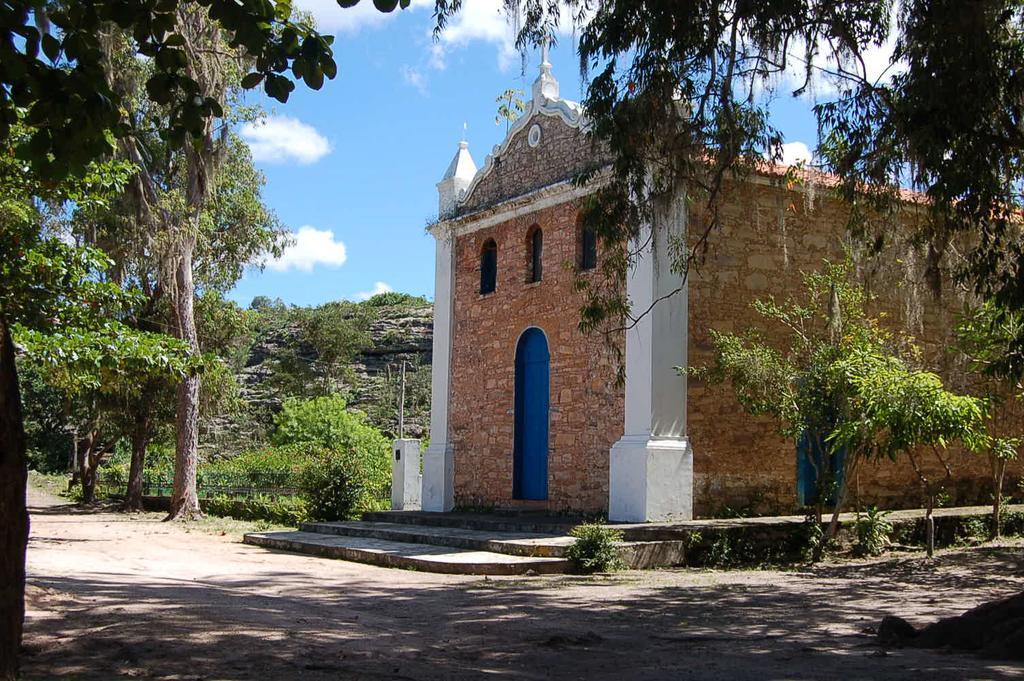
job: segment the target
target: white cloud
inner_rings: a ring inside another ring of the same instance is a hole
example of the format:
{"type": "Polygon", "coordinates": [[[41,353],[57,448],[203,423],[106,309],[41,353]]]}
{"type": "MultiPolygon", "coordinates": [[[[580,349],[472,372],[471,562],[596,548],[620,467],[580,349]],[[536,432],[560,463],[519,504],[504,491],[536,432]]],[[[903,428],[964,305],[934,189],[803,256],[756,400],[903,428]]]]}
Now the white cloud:
{"type": "MultiPolygon", "coordinates": [[[[499,70],[508,71],[520,60],[520,54],[515,45],[515,31],[504,10],[504,0],[464,0],[461,11],[450,19],[438,42],[432,44],[430,64],[433,68],[444,70],[447,56],[452,50],[463,47],[474,41],[491,43],[497,48],[499,70]]],[[[561,39],[568,39],[572,34],[571,13],[563,8],[556,35],[561,39]]]]}
{"type": "MultiPolygon", "coordinates": [[[[889,33],[881,45],[869,47],[862,52],[863,67],[858,60],[848,58],[842,61],[843,70],[861,77],[873,83],[886,83],[893,77],[906,70],[906,63],[902,61],[892,63],[898,31],[897,18],[898,12],[894,9],[891,15],[889,33]]],[[[805,92],[805,96],[814,99],[834,96],[842,90],[847,90],[853,85],[851,80],[831,74],[837,71],[837,62],[827,41],[823,40],[818,44],[818,55],[814,60],[810,85],[805,92]]],[[[801,45],[795,45],[789,52],[789,65],[785,78],[786,85],[795,88],[803,86],[806,76],[805,51],[801,45]]]]}
{"type": "Polygon", "coordinates": [[[451,49],[465,46],[471,42],[480,41],[492,43],[497,47],[499,68],[504,72],[510,68],[519,55],[515,48],[515,35],[504,11],[503,0],[469,0],[464,3],[460,12],[449,21],[438,42],[433,45],[431,63],[436,68],[443,69],[446,62],[446,55],[451,49]]]}
{"type": "Polygon", "coordinates": [[[419,69],[411,67],[407,65],[403,65],[400,70],[403,80],[408,84],[416,89],[422,95],[427,95],[427,88],[426,77],[419,69]]]}
{"type": "Polygon", "coordinates": [[[378,11],[370,0],[365,0],[350,8],[341,8],[335,0],[294,0],[296,9],[310,13],[314,17],[318,30],[328,33],[353,33],[365,28],[371,28],[379,26],[404,12],[423,7],[433,8],[434,4],[433,0],[413,0],[410,8],[403,10],[397,8],[388,14],[378,11]]]}
{"type": "Polygon", "coordinates": [[[305,272],[311,272],[315,266],[321,265],[339,267],[346,262],[347,256],[345,244],[335,239],[334,233],[330,230],[319,230],[309,225],[301,227],[293,236],[293,243],[285,249],[281,257],[267,262],[265,266],[272,270],[283,272],[293,269],[305,272]]]}
{"type": "Polygon", "coordinates": [[[330,142],[313,127],[293,118],[285,116],[269,116],[257,121],[244,124],[241,129],[241,135],[249,145],[255,160],[273,163],[295,161],[304,165],[314,163],[331,151],[330,142]]]}
{"type": "Polygon", "coordinates": [[[365,301],[378,294],[393,292],[394,289],[388,284],[382,281],[377,281],[374,285],[372,291],[359,292],[355,294],[355,298],[360,301],[365,301]]]}
{"type": "Polygon", "coordinates": [[[782,164],[789,166],[801,163],[809,163],[812,159],[813,155],[807,144],[799,141],[788,143],[782,145],[782,164]]]}

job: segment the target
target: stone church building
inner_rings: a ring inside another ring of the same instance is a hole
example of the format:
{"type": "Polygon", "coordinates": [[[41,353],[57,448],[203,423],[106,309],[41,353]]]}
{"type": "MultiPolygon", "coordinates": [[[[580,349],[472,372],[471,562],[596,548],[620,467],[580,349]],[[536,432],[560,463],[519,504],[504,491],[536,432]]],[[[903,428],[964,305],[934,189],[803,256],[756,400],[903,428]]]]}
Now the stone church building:
{"type": "MultiPolygon", "coordinates": [[[[590,189],[575,186],[571,178],[593,161],[581,105],[560,98],[558,83],[544,57],[528,109],[478,169],[463,141],[439,184],[439,221],[430,229],[436,240],[431,440],[423,459],[423,510],[440,511],[469,506],[538,508],[553,511],[605,511],[612,521],[668,520],[717,515],[727,508],[748,508],[760,513],[796,511],[807,473],[792,442],[779,437],[771,420],[745,415],[728,385],[705,385],[678,375],[673,367],[708,364],[712,359],[708,330],[738,331],[759,323],[749,304],[757,297],[800,295],[800,272],[819,269],[824,258],[841,258],[845,208],[825,195],[809,202],[805,193],[765,176],[731,193],[722,231],[716,234],[705,264],[685,282],[669,268],[666,241],[672,232],[685,236],[685,208],[644,254],[627,276],[626,289],[633,308],[641,311],[670,291],[684,286],[624,333],[625,383],[616,382],[618,368],[601,335],[578,330],[580,298],[572,286],[576,275],[596,276],[600,255],[595,239],[577,226],[577,204],[590,189]]],[[[864,465],[850,489],[857,501],[889,505],[920,505],[920,486],[911,468],[904,461],[864,465]]],[[[954,452],[955,500],[972,502],[987,498],[987,464],[985,457],[954,452]]],[[[924,302],[918,337],[940,362],[957,305],[924,302]]],[[[896,315],[900,306],[894,295],[889,305],[896,315]]]]}

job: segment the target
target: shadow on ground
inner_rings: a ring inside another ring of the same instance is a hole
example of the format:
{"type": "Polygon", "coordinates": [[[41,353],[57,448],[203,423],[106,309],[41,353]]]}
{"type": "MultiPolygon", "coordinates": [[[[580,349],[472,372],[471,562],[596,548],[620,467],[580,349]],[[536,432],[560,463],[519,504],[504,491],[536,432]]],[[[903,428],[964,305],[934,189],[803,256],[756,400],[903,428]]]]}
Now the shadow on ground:
{"type": "Polygon", "coordinates": [[[867,632],[887,612],[909,616],[924,603],[935,604],[927,610],[946,614],[952,593],[1019,591],[1024,562],[1018,551],[994,549],[946,555],[933,565],[916,558],[867,565],[838,565],[784,573],[746,573],[747,579],[722,581],[713,573],[631,574],[593,579],[562,577],[417,585],[394,579],[395,571],[367,567],[365,579],[319,579],[309,572],[273,571],[203,581],[119,580],[116,575],[82,574],[34,578],[43,612],[55,599],[64,603],[62,619],[43,618],[30,622],[26,677],[110,678],[119,675],[147,678],[260,679],[408,678],[413,679],[464,679],[495,675],[513,678],[648,679],[677,678],[759,679],[882,678],[1019,678],[1019,670],[968,656],[921,651],[883,651],[867,632]]]}

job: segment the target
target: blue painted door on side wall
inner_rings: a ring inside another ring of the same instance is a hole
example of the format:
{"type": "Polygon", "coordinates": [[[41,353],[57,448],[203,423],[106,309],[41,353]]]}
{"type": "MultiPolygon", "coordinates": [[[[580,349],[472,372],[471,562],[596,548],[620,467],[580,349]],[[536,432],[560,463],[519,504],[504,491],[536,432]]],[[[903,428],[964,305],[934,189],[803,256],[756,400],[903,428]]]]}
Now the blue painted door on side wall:
{"type": "Polygon", "coordinates": [[[845,450],[841,449],[827,456],[831,449],[830,444],[821,438],[814,438],[806,431],[801,437],[797,446],[797,496],[799,505],[811,505],[816,503],[818,494],[818,483],[816,470],[822,470],[826,464],[830,464],[831,479],[834,483],[834,488],[830,490],[825,503],[829,504],[834,503],[835,492],[842,483],[844,475],[845,450]]]}
{"type": "Polygon", "coordinates": [[[518,499],[545,500],[548,495],[548,472],[549,362],[550,358],[546,339],[541,329],[531,328],[523,333],[517,345],[515,361],[515,403],[513,496],[518,499]]]}

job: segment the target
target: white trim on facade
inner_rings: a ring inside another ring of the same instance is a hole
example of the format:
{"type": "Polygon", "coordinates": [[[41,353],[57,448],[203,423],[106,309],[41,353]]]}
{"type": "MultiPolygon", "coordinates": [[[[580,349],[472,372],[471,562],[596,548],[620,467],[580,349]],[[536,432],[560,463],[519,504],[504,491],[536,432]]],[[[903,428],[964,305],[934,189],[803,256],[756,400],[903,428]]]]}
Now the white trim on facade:
{"type": "Polygon", "coordinates": [[[450,395],[453,307],[455,279],[454,256],[454,241],[445,234],[435,235],[435,275],[431,401],[431,441],[424,455],[424,464],[422,490],[422,507],[423,511],[444,512],[454,509],[454,448],[450,441],[448,417],[450,395]]]}

